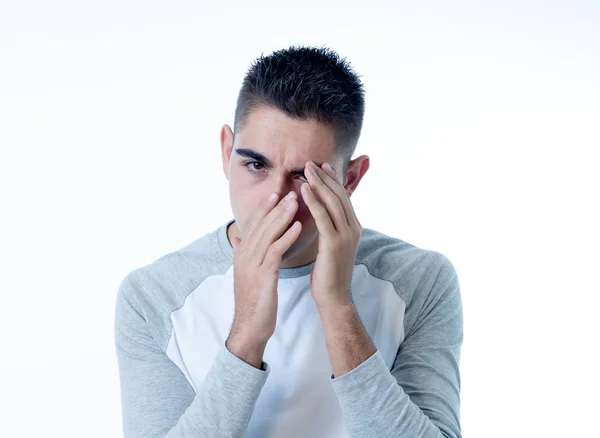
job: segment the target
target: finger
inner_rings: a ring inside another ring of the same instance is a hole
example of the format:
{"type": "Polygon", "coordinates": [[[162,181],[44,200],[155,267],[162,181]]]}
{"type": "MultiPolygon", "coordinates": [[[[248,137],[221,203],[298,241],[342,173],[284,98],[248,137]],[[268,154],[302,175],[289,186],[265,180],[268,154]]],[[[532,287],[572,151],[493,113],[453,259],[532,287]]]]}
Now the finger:
{"type": "Polygon", "coordinates": [[[263,237],[265,231],[264,222],[270,223],[273,219],[273,211],[282,206],[285,201],[285,197],[277,202],[280,194],[272,193],[267,200],[263,201],[256,212],[249,220],[247,224],[247,228],[244,232],[244,246],[252,253],[255,251],[258,244],[263,237]]]}
{"type": "Polygon", "coordinates": [[[295,221],[293,225],[276,241],[270,246],[263,263],[264,264],[273,269],[279,269],[282,258],[285,253],[297,239],[302,229],[302,225],[300,221],[295,221]]]}
{"type": "Polygon", "coordinates": [[[334,192],[335,187],[331,188],[328,184],[325,183],[324,178],[338,185],[334,180],[321,169],[309,162],[306,166],[306,171],[305,173],[312,189],[323,202],[322,203],[327,211],[336,230],[341,231],[343,228],[348,226],[348,222],[345,216],[345,212],[341,201],[338,194],[334,192]]]}
{"type": "Polygon", "coordinates": [[[349,225],[352,225],[352,221],[359,225],[359,222],[353,207],[350,199],[350,195],[347,190],[341,183],[338,179],[338,175],[336,174],[328,163],[324,163],[322,168],[330,178],[334,180],[335,184],[326,177],[322,178],[324,181],[339,197],[343,206],[346,218],[349,225]]]}
{"type": "Polygon", "coordinates": [[[246,228],[244,234],[248,234],[248,237],[254,234],[254,230],[258,225],[263,218],[267,216],[270,211],[277,205],[277,201],[279,197],[279,193],[272,193],[269,197],[261,202],[255,214],[248,220],[246,224],[246,228]]]}
{"type": "Polygon", "coordinates": [[[257,258],[258,263],[263,263],[267,252],[270,246],[279,238],[280,238],[295,216],[298,206],[295,192],[291,192],[291,198],[283,201],[265,217],[256,233],[256,238],[253,244],[254,248],[253,252],[257,258]]]}
{"type": "Polygon", "coordinates": [[[333,235],[336,231],[332,222],[329,214],[325,208],[316,198],[308,182],[301,185],[301,191],[305,202],[308,207],[311,214],[315,219],[315,222],[320,233],[324,235],[333,235]]]}

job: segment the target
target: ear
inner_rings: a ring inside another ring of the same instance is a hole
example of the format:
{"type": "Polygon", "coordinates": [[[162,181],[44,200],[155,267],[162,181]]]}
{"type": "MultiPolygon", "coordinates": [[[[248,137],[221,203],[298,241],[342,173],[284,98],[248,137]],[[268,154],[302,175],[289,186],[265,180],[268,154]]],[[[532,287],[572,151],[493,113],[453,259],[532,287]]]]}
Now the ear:
{"type": "Polygon", "coordinates": [[[355,191],[362,178],[368,170],[370,166],[370,158],[366,155],[362,155],[354,159],[350,160],[346,174],[344,187],[345,187],[347,191],[349,196],[355,191]]]}
{"type": "Polygon", "coordinates": [[[222,161],[223,171],[228,181],[229,179],[229,166],[231,155],[233,148],[234,138],[234,134],[229,125],[225,124],[222,128],[220,132],[220,139],[221,147],[222,161]]]}

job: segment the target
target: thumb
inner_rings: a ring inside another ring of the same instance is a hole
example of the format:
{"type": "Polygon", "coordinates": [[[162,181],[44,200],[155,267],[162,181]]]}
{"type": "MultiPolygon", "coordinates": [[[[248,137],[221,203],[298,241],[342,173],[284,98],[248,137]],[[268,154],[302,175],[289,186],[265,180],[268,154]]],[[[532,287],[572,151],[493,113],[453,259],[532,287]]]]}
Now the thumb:
{"type": "Polygon", "coordinates": [[[241,241],[242,240],[237,237],[233,237],[231,241],[234,251],[236,250],[239,245],[241,241]]]}

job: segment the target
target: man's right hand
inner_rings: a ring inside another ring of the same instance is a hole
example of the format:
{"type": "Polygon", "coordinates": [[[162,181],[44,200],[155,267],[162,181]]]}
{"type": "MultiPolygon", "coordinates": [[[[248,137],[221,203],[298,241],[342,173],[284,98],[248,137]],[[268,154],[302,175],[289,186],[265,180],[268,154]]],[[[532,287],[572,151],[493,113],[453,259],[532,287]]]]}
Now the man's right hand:
{"type": "Polygon", "coordinates": [[[277,194],[274,199],[264,201],[259,210],[248,222],[242,239],[233,236],[231,243],[234,249],[234,283],[235,313],[233,325],[225,346],[236,356],[257,368],[261,367],[262,359],[267,342],[274,332],[276,326],[278,297],[277,292],[280,265],[283,255],[297,239],[301,230],[301,224],[298,220],[292,227],[286,230],[295,215],[298,205],[296,193],[292,191],[277,204],[277,194]]]}

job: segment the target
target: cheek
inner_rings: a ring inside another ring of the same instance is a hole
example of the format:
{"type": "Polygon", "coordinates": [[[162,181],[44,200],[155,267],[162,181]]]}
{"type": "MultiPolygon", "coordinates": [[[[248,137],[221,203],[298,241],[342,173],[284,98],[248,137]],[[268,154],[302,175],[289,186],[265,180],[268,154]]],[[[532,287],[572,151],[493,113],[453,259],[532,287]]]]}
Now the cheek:
{"type": "Polygon", "coordinates": [[[307,205],[305,204],[303,199],[299,199],[299,206],[296,214],[294,220],[299,220],[302,224],[302,228],[301,235],[311,234],[316,231],[316,224],[314,219],[307,205]]]}
{"type": "Polygon", "coordinates": [[[307,204],[306,203],[303,195],[301,189],[299,189],[298,192],[299,208],[298,212],[302,212],[303,216],[309,219],[314,221],[314,219],[307,204]]]}
{"type": "Polygon", "coordinates": [[[244,222],[251,213],[256,210],[259,204],[258,196],[246,186],[234,187],[232,186],[230,190],[230,195],[231,205],[237,221],[244,222]]]}
{"type": "Polygon", "coordinates": [[[231,179],[229,187],[230,201],[233,214],[240,230],[245,229],[245,225],[248,221],[258,210],[262,202],[267,200],[269,193],[252,183],[252,179],[247,176],[240,174],[237,179],[231,179]]]}
{"type": "Polygon", "coordinates": [[[256,195],[254,195],[251,185],[246,181],[242,173],[239,172],[231,178],[230,177],[229,190],[230,202],[236,221],[241,224],[245,223],[246,216],[252,209],[252,205],[256,200],[256,195]]]}
{"type": "Polygon", "coordinates": [[[298,208],[297,210],[295,219],[301,221],[303,224],[313,219],[311,214],[301,195],[300,194],[298,201],[298,208]]]}

